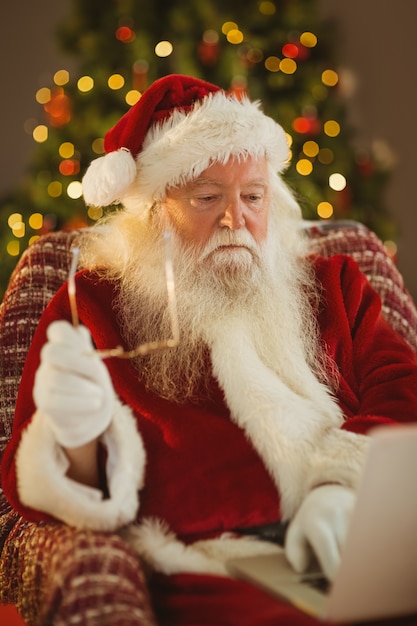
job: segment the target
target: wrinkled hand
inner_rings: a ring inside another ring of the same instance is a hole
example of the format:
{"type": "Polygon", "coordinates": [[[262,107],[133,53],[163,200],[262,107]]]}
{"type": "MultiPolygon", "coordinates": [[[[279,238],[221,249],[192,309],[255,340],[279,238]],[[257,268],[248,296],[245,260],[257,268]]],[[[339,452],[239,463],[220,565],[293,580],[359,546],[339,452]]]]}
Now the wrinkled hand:
{"type": "Polygon", "coordinates": [[[105,431],[111,420],[114,411],[115,395],[112,383],[106,366],[94,350],[90,334],[85,326],[74,327],[65,320],[51,323],[47,332],[48,341],[41,350],[41,362],[35,376],[33,396],[37,408],[47,416],[58,443],[64,447],[73,448],[93,440],[105,431]]]}
{"type": "Polygon", "coordinates": [[[339,485],[330,484],[321,486],[311,491],[305,498],[290,525],[287,532],[285,547],[286,555],[293,568],[300,573],[306,570],[314,553],[326,578],[332,581],[340,562],[340,551],[345,539],[348,525],[355,501],[356,496],[352,489],[339,485]]]}

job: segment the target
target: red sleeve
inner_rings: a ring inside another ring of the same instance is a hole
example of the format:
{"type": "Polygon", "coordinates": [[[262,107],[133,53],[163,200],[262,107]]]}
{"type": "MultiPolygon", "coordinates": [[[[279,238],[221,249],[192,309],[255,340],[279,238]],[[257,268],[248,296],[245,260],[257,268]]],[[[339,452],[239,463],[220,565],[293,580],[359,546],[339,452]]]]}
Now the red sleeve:
{"type": "MultiPolygon", "coordinates": [[[[47,306],[37,327],[25,364],[19,388],[11,438],[3,453],[1,469],[2,487],[8,500],[13,507],[26,518],[32,521],[47,521],[53,519],[44,513],[24,506],[20,501],[17,486],[16,455],[24,429],[28,426],[35,411],[33,396],[34,377],[40,362],[40,352],[46,340],[46,332],[50,323],[56,320],[71,320],[71,316],[66,284],[64,284],[47,306]]],[[[87,272],[81,272],[77,277],[77,290],[80,321],[90,329],[94,340],[99,347],[103,337],[111,343],[106,343],[105,348],[120,344],[120,339],[110,321],[114,318],[108,313],[113,297],[113,293],[110,285],[103,282],[97,288],[97,279],[87,272]],[[108,327],[102,322],[108,319],[108,327]]]]}
{"type": "Polygon", "coordinates": [[[316,264],[317,276],[323,287],[323,302],[319,317],[319,321],[323,339],[339,370],[340,377],[337,395],[346,416],[345,429],[363,434],[373,426],[381,424],[417,421],[417,355],[403,339],[388,324],[383,317],[380,297],[371,286],[354,261],[349,257],[338,255],[328,259],[318,258],[316,264]]]}

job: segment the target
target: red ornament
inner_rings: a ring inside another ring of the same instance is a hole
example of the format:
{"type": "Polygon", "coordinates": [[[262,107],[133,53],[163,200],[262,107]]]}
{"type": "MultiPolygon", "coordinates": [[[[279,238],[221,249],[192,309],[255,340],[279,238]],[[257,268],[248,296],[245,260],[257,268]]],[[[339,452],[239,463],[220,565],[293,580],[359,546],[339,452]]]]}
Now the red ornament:
{"type": "Polygon", "coordinates": [[[296,118],[293,122],[293,128],[297,133],[302,134],[307,134],[313,136],[318,135],[321,129],[321,124],[317,117],[311,116],[305,116],[296,118]]]}
{"type": "Polygon", "coordinates": [[[299,56],[299,50],[298,45],[297,45],[293,43],[286,43],[282,48],[282,52],[284,56],[288,58],[295,59],[299,56]]]}
{"type": "Polygon", "coordinates": [[[52,90],[50,100],[44,104],[44,109],[49,125],[56,128],[61,127],[68,123],[71,118],[71,102],[69,97],[65,93],[64,88],[57,88],[52,90]]]}
{"type": "Polygon", "coordinates": [[[59,165],[59,170],[62,175],[66,176],[70,176],[77,175],[80,170],[80,162],[75,159],[64,159],[59,165]]]}
{"type": "Polygon", "coordinates": [[[118,40],[124,43],[129,43],[133,41],[136,37],[136,35],[134,31],[128,26],[120,26],[116,31],[115,35],[118,40]]]}

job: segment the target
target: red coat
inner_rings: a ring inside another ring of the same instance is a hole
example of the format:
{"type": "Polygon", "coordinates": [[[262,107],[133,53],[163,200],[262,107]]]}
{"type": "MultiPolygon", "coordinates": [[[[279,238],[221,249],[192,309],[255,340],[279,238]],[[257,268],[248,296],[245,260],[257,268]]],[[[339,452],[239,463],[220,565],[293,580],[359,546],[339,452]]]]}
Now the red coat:
{"type": "MultiPolygon", "coordinates": [[[[198,405],[174,405],[146,391],[137,379],[137,373],[129,360],[109,359],[107,363],[117,393],[122,401],[133,409],[147,454],[145,486],[141,494],[139,516],[156,516],[165,520],[176,534],[186,541],[214,535],[226,530],[261,524],[280,519],[280,496],[261,460],[244,434],[231,420],[221,392],[213,379],[214,399],[208,402],[203,396],[198,405]]],[[[330,259],[316,258],[317,277],[323,287],[325,304],[320,312],[319,321],[322,337],[341,372],[337,397],[346,419],[342,428],[362,434],[379,423],[417,421],[417,356],[382,318],[380,299],[351,259],[340,255],[330,259]]],[[[170,616],[178,614],[178,621],[166,621],[175,624],[253,624],[265,626],[279,623],[292,624],[310,623],[310,619],[254,590],[249,591],[240,583],[207,576],[177,575],[169,578],[157,577],[153,591],[162,615],[167,604],[170,616]],[[236,606],[240,606],[239,617],[235,622],[236,606]],[[211,621],[199,620],[198,615],[204,615],[211,621]]],[[[53,319],[71,319],[65,285],[47,308],[37,330],[26,364],[18,399],[12,439],[4,454],[2,472],[3,487],[10,502],[25,516],[35,521],[50,519],[45,514],[22,506],[17,492],[14,458],[22,432],[34,412],[32,393],[34,375],[39,362],[39,351],[45,340],[46,328],[53,319]]],[[[85,271],[77,278],[77,297],[80,319],[90,330],[98,349],[113,347],[123,342],[111,307],[113,287],[85,271]]]]}

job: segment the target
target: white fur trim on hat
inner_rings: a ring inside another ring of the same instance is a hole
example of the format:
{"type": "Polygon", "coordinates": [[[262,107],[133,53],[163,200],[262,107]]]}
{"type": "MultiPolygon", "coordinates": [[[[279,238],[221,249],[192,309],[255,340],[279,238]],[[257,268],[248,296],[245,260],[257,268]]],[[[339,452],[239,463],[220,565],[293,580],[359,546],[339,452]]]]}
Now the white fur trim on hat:
{"type": "Polygon", "coordinates": [[[288,165],[289,150],[287,138],[281,126],[261,111],[259,103],[247,100],[238,100],[221,92],[209,95],[188,114],[180,110],[175,110],[172,116],[161,125],[154,125],[148,132],[143,143],[143,147],[136,159],[138,172],[136,179],[128,193],[138,194],[142,197],[156,199],[162,198],[167,187],[185,183],[196,178],[213,162],[226,162],[232,156],[244,158],[250,156],[257,158],[265,157],[275,171],[280,172],[288,165]]]}
{"type": "Polygon", "coordinates": [[[101,491],[76,482],[67,476],[68,460],[63,450],[57,443],[45,415],[38,411],[34,414],[32,421],[23,433],[17,454],[17,477],[19,497],[24,505],[48,514],[72,526],[100,531],[113,531],[132,521],[137,513],[139,500],[137,491],[143,486],[145,459],[145,453],[141,438],[137,432],[136,423],[128,406],[117,403],[112,422],[101,438],[108,454],[106,470],[109,494],[105,500],[101,491]]]}
{"type": "Polygon", "coordinates": [[[125,191],[129,187],[136,177],[136,165],[133,157],[130,151],[125,147],[101,157],[92,162],[83,178],[82,183],[83,194],[86,204],[92,206],[106,206],[118,202],[125,191]]]}
{"type": "Polygon", "coordinates": [[[123,148],[99,158],[92,162],[83,179],[83,194],[87,205],[104,206],[120,201],[127,206],[137,206],[138,202],[152,202],[163,197],[167,187],[184,183],[197,177],[213,162],[226,162],[232,156],[242,157],[265,157],[275,171],[280,172],[288,165],[289,149],[285,132],[279,124],[263,113],[258,102],[252,102],[247,98],[239,100],[220,91],[210,94],[195,104],[190,113],[176,108],[170,117],[163,122],[154,124],[146,134],[141,150],[134,161],[130,152],[123,148]]]}

